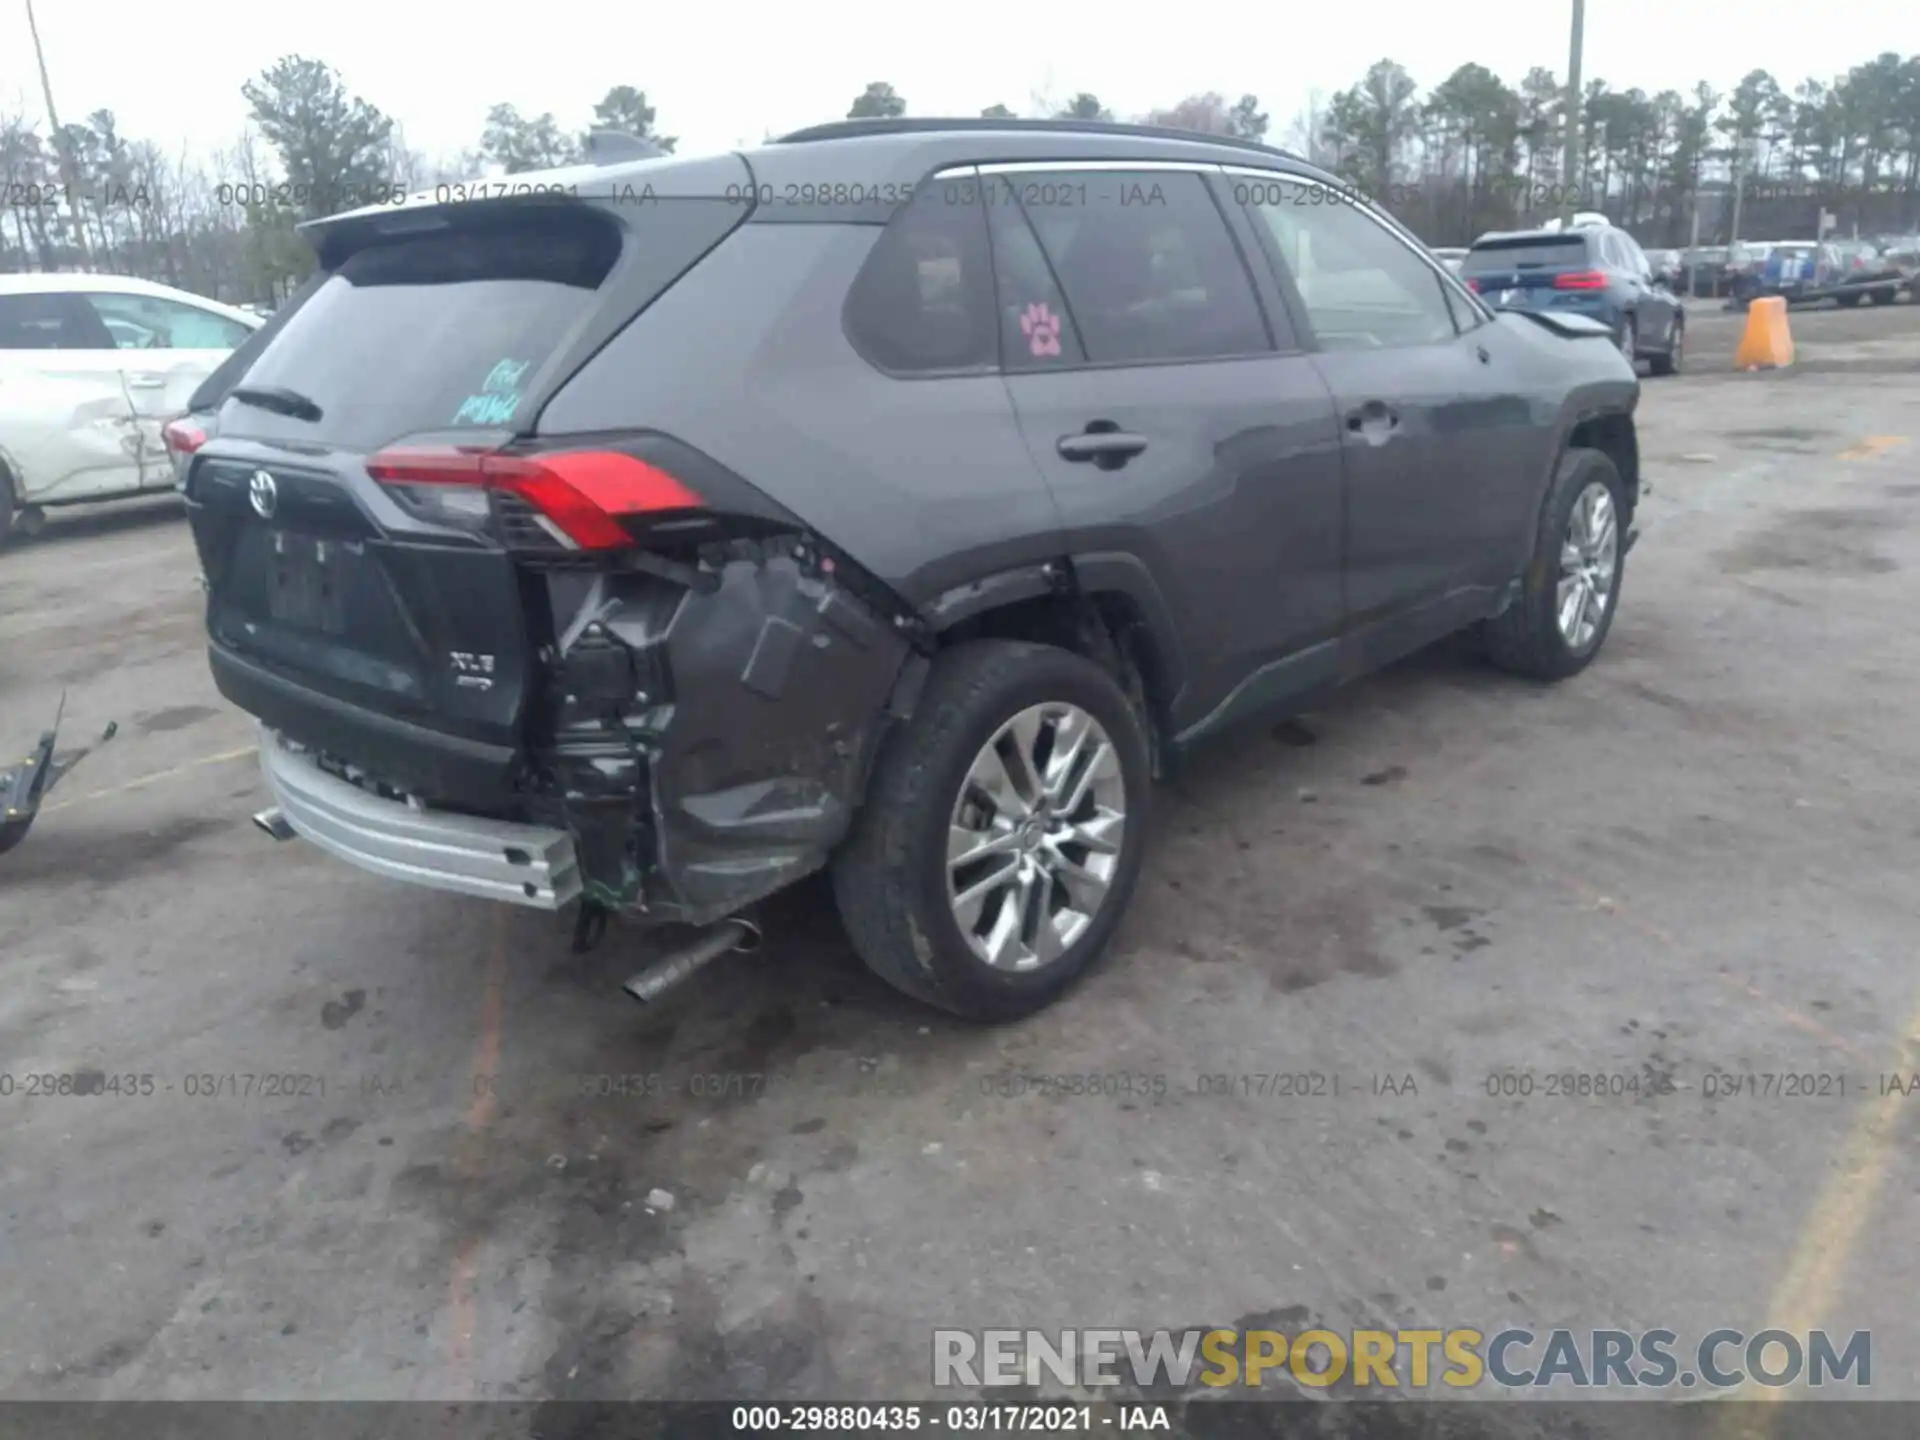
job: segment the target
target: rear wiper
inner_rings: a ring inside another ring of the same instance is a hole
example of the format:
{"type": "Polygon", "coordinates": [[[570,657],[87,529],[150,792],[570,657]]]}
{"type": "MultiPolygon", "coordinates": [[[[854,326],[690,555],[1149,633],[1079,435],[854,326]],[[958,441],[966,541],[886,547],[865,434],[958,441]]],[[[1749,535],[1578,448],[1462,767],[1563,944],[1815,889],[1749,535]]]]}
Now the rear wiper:
{"type": "Polygon", "coordinates": [[[242,385],[229,391],[228,398],[253,406],[310,422],[318,422],[322,417],[322,410],[313,400],[293,390],[284,387],[248,386],[242,385]]]}

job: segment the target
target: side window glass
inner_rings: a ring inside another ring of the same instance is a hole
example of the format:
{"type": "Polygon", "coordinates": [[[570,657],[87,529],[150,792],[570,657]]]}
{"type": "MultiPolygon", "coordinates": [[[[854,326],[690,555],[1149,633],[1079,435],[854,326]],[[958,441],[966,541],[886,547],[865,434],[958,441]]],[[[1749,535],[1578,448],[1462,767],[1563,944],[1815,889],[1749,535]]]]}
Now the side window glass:
{"type": "Polygon", "coordinates": [[[1442,297],[1452,318],[1456,331],[1463,334],[1482,323],[1482,319],[1466,300],[1445,284],[1436,275],[1435,280],[1440,285],[1442,297]]]}
{"type": "Polygon", "coordinates": [[[1453,306],[1433,269],[1399,238],[1341,194],[1310,182],[1275,179],[1235,186],[1274,239],[1281,261],[1291,276],[1320,346],[1329,350],[1397,348],[1451,341],[1458,331],[1453,306]]]}
{"type": "Polygon", "coordinates": [[[1240,252],[1201,175],[1187,171],[1064,171],[1045,174],[1022,173],[1004,178],[1006,188],[992,192],[996,199],[1013,198],[1034,227],[1091,363],[1139,364],[1272,353],[1273,343],[1240,252]]]}
{"type": "Polygon", "coordinates": [[[1018,204],[1014,183],[1005,177],[987,177],[983,182],[998,299],[1001,363],[1009,371],[1052,369],[1085,362],[1085,351],[1057,280],[1027,218],[1018,204]]]}
{"type": "Polygon", "coordinates": [[[191,349],[232,350],[252,332],[242,324],[198,307],[154,296],[102,293],[88,293],[85,298],[114,339],[116,349],[191,349]]]}
{"type": "Polygon", "coordinates": [[[57,293],[27,293],[0,296],[0,351],[37,350],[98,350],[115,348],[114,339],[76,295],[57,293]]]}
{"type": "Polygon", "coordinates": [[[889,222],[852,285],[846,309],[849,335],[869,361],[890,372],[911,373],[992,367],[997,361],[998,342],[985,214],[975,185],[953,184],[928,186],[889,222]]]}

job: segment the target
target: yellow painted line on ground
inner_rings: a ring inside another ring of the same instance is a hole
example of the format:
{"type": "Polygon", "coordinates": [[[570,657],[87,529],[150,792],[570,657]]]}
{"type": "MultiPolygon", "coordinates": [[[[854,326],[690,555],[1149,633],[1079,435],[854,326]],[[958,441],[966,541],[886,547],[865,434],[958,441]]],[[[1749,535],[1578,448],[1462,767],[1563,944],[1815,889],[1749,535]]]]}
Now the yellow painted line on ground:
{"type": "MultiPolygon", "coordinates": [[[[457,1174],[470,1185],[482,1175],[487,1132],[496,1114],[495,1082],[502,1048],[504,1025],[504,991],[507,974],[507,928],[503,917],[495,919],[481,991],[477,1033],[470,1067],[472,1096],[464,1118],[464,1144],[456,1160],[457,1174]]],[[[475,1338],[481,1324],[478,1292],[481,1248],[486,1237],[482,1228],[468,1224],[460,1236],[448,1282],[445,1308],[447,1329],[443,1392],[447,1398],[466,1400],[477,1394],[473,1369],[475,1338]]]]}
{"type": "MultiPolygon", "coordinates": [[[[1802,1339],[1831,1313],[1842,1292],[1848,1268],[1886,1181],[1909,1097],[1897,1089],[1876,1097],[1861,1109],[1798,1236],[1781,1279],[1768,1303],[1766,1323],[1751,1333],[1777,1328],[1802,1339]]],[[[1587,908],[1608,912],[1678,954],[1683,953],[1677,937],[1573,876],[1546,872],[1587,903],[1587,908]]],[[[1720,967],[1717,977],[1767,1006],[1792,1025],[1842,1051],[1858,1056],[1859,1049],[1808,1016],[1764,995],[1757,987],[1720,967]]],[[[1777,1413],[1771,1406],[1735,1404],[1725,1410],[1715,1431],[1720,1440],[1769,1440],[1777,1413]]],[[[1878,1073],[1908,1075],[1920,1069],[1920,1003],[1919,999],[1904,1026],[1892,1062],[1878,1073]]],[[[1793,1387],[1761,1387],[1749,1383],[1717,1399],[1779,1401],[1796,1392],[1793,1387]]]]}
{"type": "MultiPolygon", "coordinates": [[[[1841,1295],[1849,1265],[1884,1187],[1909,1098],[1897,1089],[1875,1097],[1856,1118],[1814,1206],[1802,1228],[1783,1277],[1769,1302],[1766,1325],[1802,1337],[1828,1319],[1841,1295]]],[[[1726,1440],[1762,1440],[1771,1434],[1776,1410],[1742,1404],[1730,1410],[1719,1434],[1726,1440]]],[[[1889,1071],[1908,1075],[1920,1064],[1920,1007],[1908,1018],[1889,1071]]],[[[1799,1393],[1803,1387],[1762,1387],[1748,1383],[1727,1398],[1776,1402],[1799,1393]]],[[[1837,1328],[1849,1334],[1852,1328],[1842,1322],[1837,1328]]]]}
{"type": "Polygon", "coordinates": [[[43,807],[41,814],[47,814],[147,787],[162,780],[172,778],[193,770],[258,754],[258,744],[249,745],[197,758],[169,768],[151,773],[117,785],[75,796],[43,807]]]}
{"type": "Polygon", "coordinates": [[[1892,435],[1866,436],[1861,442],[1841,452],[1839,458],[1850,461],[1871,459],[1908,443],[1908,437],[1892,435]]]}

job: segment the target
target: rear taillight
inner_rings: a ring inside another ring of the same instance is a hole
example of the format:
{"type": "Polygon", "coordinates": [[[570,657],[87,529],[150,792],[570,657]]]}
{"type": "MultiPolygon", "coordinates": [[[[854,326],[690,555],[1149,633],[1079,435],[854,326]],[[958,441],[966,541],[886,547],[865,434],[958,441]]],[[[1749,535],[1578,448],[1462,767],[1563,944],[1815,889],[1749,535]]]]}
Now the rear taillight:
{"type": "Polygon", "coordinates": [[[176,419],[166,424],[162,430],[163,442],[170,453],[182,457],[192,455],[205,444],[208,437],[203,430],[184,419],[176,419]]]}
{"type": "Polygon", "coordinates": [[[668,473],[638,458],[613,451],[557,451],[523,455],[445,447],[399,447],[376,454],[367,461],[368,474],[405,500],[414,512],[470,528],[486,519],[488,491],[517,496],[532,508],[545,531],[564,546],[589,550],[614,550],[634,545],[635,537],[622,520],[639,515],[704,509],[702,497],[668,473]]]}
{"type": "Polygon", "coordinates": [[[1467,287],[1475,293],[1480,293],[1481,287],[1480,280],[1469,278],[1464,281],[1467,287]]]}
{"type": "Polygon", "coordinates": [[[1589,270],[1562,273],[1554,277],[1554,288],[1564,290],[1593,290],[1604,289],[1607,284],[1607,277],[1601,272],[1589,270]]]}

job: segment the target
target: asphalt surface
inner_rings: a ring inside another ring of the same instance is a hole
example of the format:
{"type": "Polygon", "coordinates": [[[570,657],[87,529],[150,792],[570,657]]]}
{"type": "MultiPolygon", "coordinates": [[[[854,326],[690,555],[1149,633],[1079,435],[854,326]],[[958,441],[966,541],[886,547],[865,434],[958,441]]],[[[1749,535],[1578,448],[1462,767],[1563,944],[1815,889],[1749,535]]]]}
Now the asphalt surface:
{"type": "Polygon", "coordinates": [[[1648,382],[1640,422],[1650,496],[1608,650],[1589,673],[1553,689],[1502,679],[1446,646],[1360,685],[1326,712],[1224,741],[1160,795],[1150,866],[1110,962],[1053,1011],[1011,1028],[977,1030],[915,1008],[860,969],[817,883],[773,905],[762,951],[721,961],[655,1014],[616,989],[646,954],[629,936],[579,958],[556,921],[389,885],[249,825],[264,800],[245,719],[220,701],[206,671],[192,545],[172,503],[67,517],[0,557],[0,743],[25,751],[67,691],[67,745],[117,719],[122,734],[73,772],[26,843],[0,862],[0,1077],[0,1395],[28,1398],[897,1397],[927,1393],[934,1326],[1474,1325],[1872,1329],[1878,1395],[1920,1394],[1915,1220],[1920,1098],[1880,1097],[1877,1076],[1916,1069],[1920,730],[1920,306],[1794,314],[1801,363],[1779,374],[1732,374],[1735,316],[1697,314],[1688,376],[1648,382]],[[27,1095],[31,1076],[133,1076],[119,1093],[27,1095]],[[1550,1094],[1559,1072],[1602,1076],[1605,1098],[1550,1094]],[[1284,1096],[1258,1076],[1309,1072],[1328,1093],[1284,1096]],[[1838,1076],[1808,1095],[1728,1076],[1838,1076]],[[1006,1076],[1096,1076],[1097,1097],[1006,1076]],[[582,1095],[580,1077],[626,1076],[627,1094],[582,1095]],[[1504,1074],[1532,1076],[1532,1094],[1489,1094],[1504,1074]]]}

